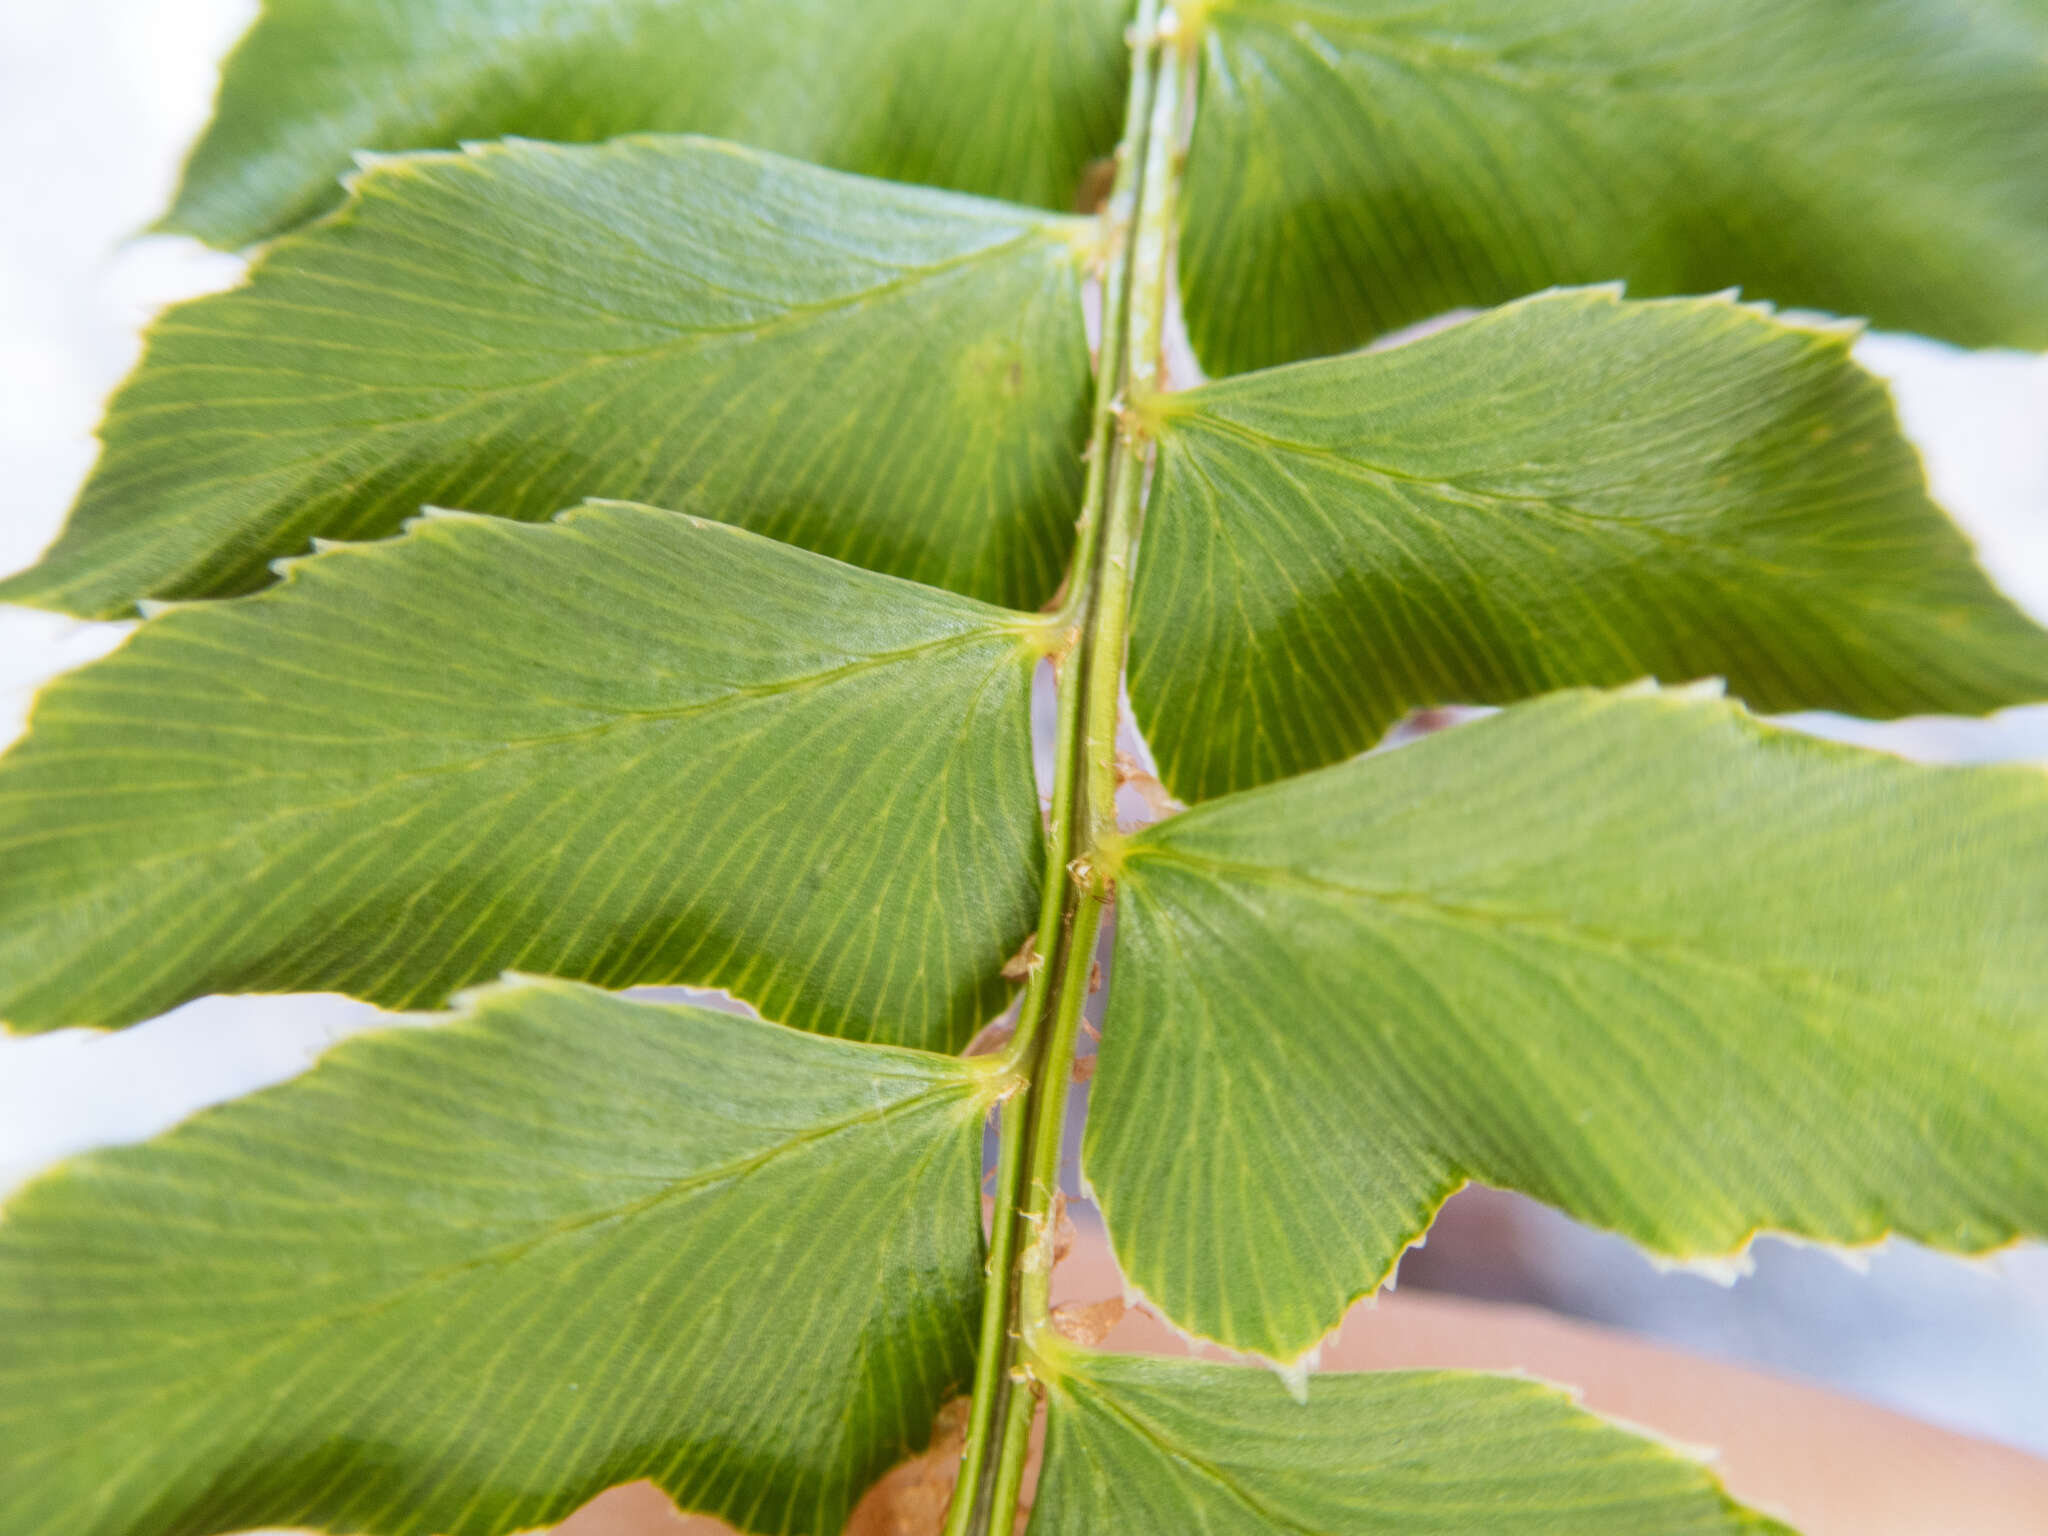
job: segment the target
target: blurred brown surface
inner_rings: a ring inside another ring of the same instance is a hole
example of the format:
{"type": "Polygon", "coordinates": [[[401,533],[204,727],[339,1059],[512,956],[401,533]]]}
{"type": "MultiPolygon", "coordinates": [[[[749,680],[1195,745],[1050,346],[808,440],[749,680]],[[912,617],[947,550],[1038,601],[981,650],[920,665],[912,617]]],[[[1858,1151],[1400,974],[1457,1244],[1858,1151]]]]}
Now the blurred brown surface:
{"type": "MultiPolygon", "coordinates": [[[[1807,1536],[2048,1536],[2048,1461],[1943,1431],[1831,1393],[1698,1358],[1537,1311],[1411,1292],[1355,1308],[1323,1358],[1323,1370],[1446,1367],[1520,1371],[1579,1388],[1588,1406],[1687,1446],[1718,1451],[1715,1467],[1735,1495],[1792,1523],[1807,1536]]],[[[924,1536],[939,1529],[956,1440],[939,1454],[896,1470],[857,1512],[849,1536],[924,1536]]],[[[566,1536],[720,1536],[728,1529],[718,1522],[679,1516],[656,1489],[641,1483],[603,1495],[558,1529],[566,1536]]],[[[1120,1295],[1122,1284],[1097,1235],[1088,1234],[1056,1275],[1055,1300],[1088,1302],[1120,1295]]],[[[1152,1315],[1134,1307],[1107,1336],[1105,1349],[1184,1354],[1183,1342],[1152,1315]]]]}

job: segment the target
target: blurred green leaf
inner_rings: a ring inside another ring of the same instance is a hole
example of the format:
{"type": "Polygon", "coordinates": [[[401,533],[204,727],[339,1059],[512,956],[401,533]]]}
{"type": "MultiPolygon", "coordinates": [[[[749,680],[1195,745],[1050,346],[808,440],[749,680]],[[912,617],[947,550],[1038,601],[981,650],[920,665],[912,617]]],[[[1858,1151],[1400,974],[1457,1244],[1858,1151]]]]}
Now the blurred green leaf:
{"type": "Polygon", "coordinates": [[[424,0],[364,5],[356,0],[264,0],[261,16],[226,65],[214,120],[193,153],[165,228],[230,248],[276,234],[333,205],[354,152],[428,149],[509,136],[587,142],[643,131],[687,131],[734,139],[850,171],[1070,209],[1085,165],[1115,145],[1128,60],[1122,37],[1128,0],[1035,0],[1026,6],[982,0],[424,0]]]}
{"type": "Polygon", "coordinates": [[[1845,314],[1970,345],[2048,345],[2048,8],[2037,0],[1280,0],[1199,0],[1204,60],[1201,106],[1188,173],[1181,268],[1193,345],[1211,372],[1229,373],[1350,347],[1447,310],[1501,302],[1550,285],[1625,279],[1639,295],[1704,292],[1739,284],[1751,297],[1845,314]]]}

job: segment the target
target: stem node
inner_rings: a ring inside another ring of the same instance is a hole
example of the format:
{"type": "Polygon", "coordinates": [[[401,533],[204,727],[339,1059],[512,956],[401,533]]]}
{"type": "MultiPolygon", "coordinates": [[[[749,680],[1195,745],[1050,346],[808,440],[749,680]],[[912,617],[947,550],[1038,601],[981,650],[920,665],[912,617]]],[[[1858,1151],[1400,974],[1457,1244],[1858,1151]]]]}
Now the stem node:
{"type": "Polygon", "coordinates": [[[1062,1127],[1086,998],[1100,981],[1093,951],[1122,854],[1116,812],[1118,718],[1132,567],[1152,439],[1144,409],[1154,394],[1166,303],[1168,247],[1186,61],[1176,45],[1175,13],[1157,0],[1143,0],[1129,39],[1136,54],[1117,175],[1101,224],[1109,241],[1097,383],[1081,517],[1069,582],[1058,612],[1059,733],[1040,922],[1010,1052],[1025,1088],[1002,1107],[987,1286],[968,1440],[944,1536],[1009,1536],[1015,1527],[1031,1429],[1044,1388],[1031,1366],[1045,1348],[1057,1348],[1048,1295],[1064,1215],[1059,1180],[1062,1127]]]}

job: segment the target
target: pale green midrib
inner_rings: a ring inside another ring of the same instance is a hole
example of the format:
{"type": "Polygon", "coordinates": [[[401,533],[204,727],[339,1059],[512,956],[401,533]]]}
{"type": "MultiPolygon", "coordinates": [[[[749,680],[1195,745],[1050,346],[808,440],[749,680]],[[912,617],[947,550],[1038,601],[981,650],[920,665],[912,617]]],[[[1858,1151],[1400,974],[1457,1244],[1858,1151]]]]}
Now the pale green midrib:
{"type": "MultiPolygon", "coordinates": [[[[636,323],[672,331],[668,338],[645,347],[583,353],[588,362],[633,361],[687,351],[705,339],[741,335],[757,339],[904,293],[916,286],[982,263],[999,264],[1018,251],[1035,244],[1079,254],[1068,230],[1075,220],[1018,209],[1015,222],[1022,226],[1006,239],[973,248],[939,260],[897,268],[897,275],[875,284],[809,300],[785,301],[725,288],[694,273],[670,271],[664,263],[650,262],[668,282],[739,301],[774,308],[767,318],[725,323],[693,323],[679,328],[673,320],[655,316],[637,317],[636,323]]],[[[383,297],[389,290],[373,283],[351,279],[324,266],[306,267],[285,263],[282,252],[264,267],[266,273],[383,297]]],[[[513,285],[552,302],[587,303],[552,286],[529,282],[513,285]]],[[[294,304],[293,310],[345,320],[353,318],[348,312],[294,304]]],[[[169,320],[158,329],[164,334],[210,334],[169,320]]],[[[340,350],[378,353],[386,349],[318,339],[340,350]]],[[[379,235],[405,234],[363,221],[355,227],[379,235]]],[[[471,312],[488,317],[503,317],[503,309],[478,309],[471,312]]],[[[422,271],[421,276],[446,283],[446,272],[422,271]]],[[[265,338],[230,331],[235,340],[260,341],[265,338]]],[[[390,265],[394,259],[380,254],[372,259],[390,265]]],[[[603,318],[618,320],[615,312],[597,311],[603,318]]],[[[236,290],[232,297],[243,298],[252,290],[236,290]]],[[[402,202],[397,205],[409,213],[416,211],[402,202]]]]}
{"type": "MultiPolygon", "coordinates": [[[[1765,557],[1761,550],[1674,525],[1669,520],[1594,511],[1557,497],[1492,491],[1450,480],[1423,476],[1364,461],[1338,449],[1281,438],[1239,422],[1190,408],[1173,416],[1194,437],[1205,431],[1219,437],[1233,437],[1258,449],[1280,474],[1287,475],[1273,450],[1319,461],[1335,472],[1387,491],[1403,485],[1414,486],[1482,515],[1504,517],[1517,512],[1543,517],[1555,527],[1604,543],[1621,555],[1633,554],[1625,541],[1637,537],[1707,567],[1796,582],[1812,580],[1812,568],[1765,557]]],[[[1914,591],[1894,586],[1865,585],[1833,593],[1836,604],[1863,615],[1925,623],[1930,617],[1930,603],[1914,591]]],[[[1963,545],[1957,552],[1981,578],[1982,568],[1960,530],[1923,491],[1924,511],[1963,545]]],[[[1187,461],[1219,504],[1238,504],[1236,498],[1224,496],[1201,452],[1190,444],[1187,461]]],[[[1306,489],[1287,476],[1296,492],[1312,500],[1306,489]]],[[[1690,508],[1686,517],[1700,517],[1700,509],[1690,508]]],[[[2002,607],[2008,600],[1991,586],[2002,607]]],[[[1261,520],[1273,520],[1261,506],[1261,520]]],[[[1956,611],[1966,611],[1969,604],[1959,602],[1956,611]]],[[[1723,506],[1739,504],[1732,497],[1723,506]]]]}
{"type": "MultiPolygon", "coordinates": [[[[1520,510],[1551,513],[1558,523],[1591,535],[1620,531],[1640,534],[1690,554],[1726,555],[1726,545],[1687,533],[1660,521],[1619,513],[1600,513],[1555,496],[1490,490],[1450,478],[1432,477],[1369,461],[1341,448],[1284,438],[1231,418],[1190,406],[1174,413],[1171,419],[1191,432],[1236,438],[1261,450],[1264,458],[1277,467],[1279,452],[1312,460],[1366,480],[1416,486],[1478,511],[1520,510]]],[[[1783,575],[1796,573],[1795,569],[1747,557],[1745,566],[1783,575]]],[[[1214,480],[1204,471],[1204,481],[1214,486],[1214,480]]],[[[1900,608],[1912,608],[1901,600],[1900,608]]]]}
{"type": "MultiPolygon", "coordinates": [[[[1767,961],[1749,956],[1731,958],[1686,937],[1649,937],[1606,930],[1572,917],[1552,912],[1507,910],[1460,903],[1427,891],[1364,887],[1290,867],[1236,862],[1151,842],[1134,845],[1123,856],[1125,869],[1147,858],[1177,864],[1202,876],[1212,888],[1234,902],[1233,882],[1286,885],[1412,916],[1435,917],[1450,925],[1523,932],[1588,949],[1633,955],[1670,956],[1695,963],[1706,969],[1754,983],[1760,977],[1800,983],[1816,994],[1843,998],[1908,1024],[1921,1016],[1893,1006],[1904,987],[1900,978],[1887,976],[1881,989],[1864,990],[1839,974],[1785,961],[1767,961]]],[[[1978,1015],[1986,1020],[1997,1016],[1985,1010],[1978,1015]]]]}
{"type": "MultiPolygon", "coordinates": [[[[1167,1430],[1154,1428],[1152,1422],[1127,1405],[1110,1389],[1090,1380],[1092,1401],[1121,1421],[1167,1460],[1187,1467],[1232,1497],[1267,1525],[1303,1536],[1343,1536],[1343,1532],[1317,1525],[1309,1525],[1282,1514],[1241,1485],[1210,1458],[1199,1455],[1167,1430]]],[[[1436,1491],[1428,1499],[1432,1511],[1466,1510],[1476,1514],[1499,1508],[1496,1500],[1478,1498],[1455,1504],[1436,1491]]],[[[1737,1509],[1720,1489],[1681,1489],[1683,1494],[1714,1496],[1725,1514],[1737,1509]]],[[[1542,1507],[1562,1511],[1582,1510],[1585,1502],[1558,1503],[1553,1501],[1542,1507]]],[[[1776,1529],[1755,1524],[1744,1510],[1744,1529],[1776,1529]]],[[[1612,1431],[1615,1426],[1602,1420],[1602,1427],[1612,1431]]],[[[1518,1507],[1526,1511],[1532,1507],[1526,1503],[1518,1507]]]]}
{"type": "MultiPolygon", "coordinates": [[[[1005,634],[1022,636],[1046,630],[1045,623],[1028,622],[1007,624],[992,623],[890,651],[872,653],[825,671],[730,688],[712,697],[676,706],[644,709],[611,709],[566,699],[528,698],[526,707],[608,715],[599,723],[577,730],[497,741],[482,755],[386,776],[380,784],[474,769],[507,754],[591,739],[635,725],[680,720],[772,697],[820,689],[917,658],[999,641],[1005,634]]],[[[81,725],[133,725],[133,717],[68,710],[58,716],[32,721],[32,726],[66,728],[81,725]]],[[[264,664],[273,672],[299,676],[324,686],[359,687],[307,669],[282,666],[272,659],[264,664]]],[[[419,693],[408,695],[424,703],[445,703],[445,695],[419,693]]],[[[28,798],[43,798],[41,791],[14,792],[28,798]]],[[[233,656],[237,647],[215,645],[215,649],[233,656]]],[[[248,728],[237,728],[224,734],[252,734],[248,728]]],[[[207,695],[192,695],[195,702],[213,702],[207,695]]],[[[280,740],[274,733],[261,733],[264,740],[280,740]]],[[[331,807],[315,805],[298,809],[323,810],[331,807]]],[[[209,730],[225,729],[200,721],[209,730]]],[[[348,738],[360,743],[371,738],[348,738]]]]}
{"type": "MultiPolygon", "coordinates": [[[[538,374],[487,388],[463,390],[461,401],[443,412],[371,423],[363,430],[376,435],[438,426],[502,397],[558,390],[579,375],[613,366],[681,356],[727,337],[742,336],[757,341],[895,296],[918,285],[983,262],[998,264],[1019,248],[1035,243],[1075,248],[1059,226],[1050,220],[1002,242],[963,253],[942,261],[908,269],[884,283],[815,300],[786,303],[733,294],[750,302],[775,303],[779,312],[759,321],[676,326],[674,321],[650,316],[639,323],[671,330],[669,337],[643,347],[602,349],[560,347],[531,349],[560,351],[577,359],[571,368],[555,374],[538,374]]],[[[374,283],[352,281],[330,271],[290,265],[281,252],[251,277],[272,276],[382,296],[388,290],[374,283]]],[[[226,339],[243,343],[265,339],[245,332],[182,324],[174,314],[154,327],[153,335],[226,339]]],[[[126,408],[117,400],[104,432],[156,414],[191,412],[190,402],[126,408]]],[[[391,348],[322,336],[294,338],[326,350],[374,356],[391,356],[391,348]]],[[[271,377],[284,370],[300,377],[322,377],[253,363],[210,365],[208,371],[238,371],[271,377]]],[[[350,386],[349,396],[407,392],[406,386],[371,382],[350,386]]],[[[351,322],[361,318],[348,311],[293,304],[292,311],[351,322]]],[[[241,288],[224,298],[274,308],[276,301],[241,288]]],[[[281,465],[276,474],[324,464],[332,454],[281,465]]],[[[528,283],[528,290],[555,303],[561,298],[557,288],[528,283]]],[[[473,310],[482,319],[504,318],[504,308],[473,310]]],[[[474,340],[451,330],[449,337],[469,344],[464,357],[474,352],[474,340]]],[[[331,426],[305,429],[326,436],[331,426]]],[[[256,400],[248,403],[275,406],[276,400],[256,400]]],[[[422,274],[445,282],[445,273],[422,274]]],[[[201,298],[194,306],[218,302],[201,298]]]]}
{"type": "MultiPolygon", "coordinates": [[[[784,1157],[843,1134],[880,1124],[952,1097],[973,1100],[976,1083],[949,1058],[933,1058],[937,1068],[955,1067],[946,1077],[935,1077],[927,1088],[889,1104],[795,1134],[760,1151],[678,1179],[640,1199],[549,1223],[540,1231],[472,1258],[416,1274],[381,1294],[359,1302],[302,1317],[274,1331],[265,1344],[237,1356],[229,1374],[240,1380],[308,1332],[373,1316],[403,1304],[415,1294],[478,1271],[512,1266],[546,1245],[607,1224],[632,1221],[673,1200],[686,1198],[719,1183],[738,1182],[784,1157]]],[[[0,1204],[0,1221],[42,1188],[41,1180],[0,1204]]],[[[158,1390],[148,1401],[162,1401],[177,1395],[187,1384],[181,1380],[158,1390]]],[[[185,1332],[178,1335],[179,1347],[211,1344],[217,1340],[185,1332]]],[[[68,1451],[66,1445],[45,1446],[45,1455],[68,1451]]],[[[224,1337],[242,1338],[248,1330],[239,1327],[224,1337]]],[[[17,1470],[36,1464],[33,1458],[14,1463],[17,1470]]],[[[138,1405],[131,1400],[123,1409],[130,1412],[138,1405]]],[[[12,1374],[0,1369],[0,1381],[12,1374]]]]}
{"type": "MultiPolygon", "coordinates": [[[[894,652],[876,654],[824,673],[732,690],[715,698],[666,710],[628,711],[583,730],[502,742],[480,755],[430,766],[379,774],[367,789],[342,799],[289,806],[239,827],[229,846],[241,846],[265,831],[300,818],[352,812],[398,786],[470,772],[519,753],[600,739],[615,732],[646,725],[666,723],[742,705],[764,698],[826,687],[917,656],[936,654],[997,640],[1007,633],[1022,635],[1046,630],[1041,620],[957,633],[894,652]]],[[[73,890],[71,900],[85,899],[111,882],[125,883],[130,875],[191,857],[193,850],[180,847],[150,858],[126,861],[87,891],[73,890]]],[[[0,805],[17,798],[31,804],[69,798],[100,799],[101,792],[90,787],[64,795],[41,789],[15,790],[0,778],[0,805]]],[[[0,854],[15,852],[72,835],[72,829],[47,827],[0,840],[0,854]]],[[[57,724],[94,723],[91,715],[64,715],[57,724]]],[[[264,773],[260,778],[274,780],[285,776],[264,773]]],[[[86,752],[87,759],[104,754],[86,752]]]]}
{"type": "MultiPolygon", "coordinates": [[[[1012,239],[906,272],[888,282],[815,301],[783,305],[779,313],[758,322],[690,326],[646,347],[602,350],[553,348],[577,359],[567,370],[527,377],[484,388],[461,389],[460,398],[444,410],[429,414],[399,416],[350,429],[366,439],[412,434],[442,426],[505,399],[559,392],[581,376],[618,366],[679,358],[738,335],[757,343],[887,298],[982,261],[996,262],[1030,243],[1074,246],[1049,225],[1022,231],[1012,239]]],[[[277,465],[268,476],[290,477],[296,484],[361,446],[354,436],[331,450],[277,465]]],[[[156,406],[127,407],[117,400],[102,431],[102,437],[158,414],[189,415],[192,403],[167,402],[156,406]]],[[[372,283],[351,283],[325,271],[311,271],[279,263],[273,270],[287,278],[381,294],[385,291],[372,283]]],[[[156,335],[205,338],[213,335],[240,342],[263,339],[243,333],[182,325],[173,317],[156,326],[156,335]]],[[[389,348],[319,336],[311,339],[322,349],[390,357],[389,348]]],[[[351,397],[414,392],[418,386],[371,382],[351,387],[351,397]]],[[[185,484],[187,494],[246,478],[243,472],[235,471],[185,484]]],[[[356,318],[341,310],[326,311],[294,304],[293,310],[345,320],[356,318]]],[[[245,364],[235,370],[267,377],[279,371],[262,364],[245,364]]],[[[333,437],[335,427],[321,425],[302,429],[308,436],[333,437]]],[[[150,444],[165,434],[151,429],[139,441],[150,444]]],[[[478,312],[487,318],[503,318],[503,309],[478,312]]],[[[278,491],[268,504],[289,500],[289,492],[278,491]]],[[[537,287],[533,290],[552,300],[556,290],[537,287]]],[[[275,408],[277,399],[252,402],[275,408]]],[[[243,299],[249,290],[239,290],[229,298],[243,299]]]]}
{"type": "MultiPolygon", "coordinates": [[[[264,478],[285,480],[255,511],[296,503],[306,485],[340,460],[359,453],[365,443],[409,439],[512,401],[559,394],[579,380],[616,368],[676,361],[742,336],[755,345],[893,297],[966,268],[982,264],[998,265],[1029,246],[1066,247],[1069,267],[1078,271],[1080,251],[1072,236],[1078,220],[1018,208],[1015,218],[1026,222],[1011,238],[903,271],[885,282],[816,300],[782,305],[779,313],[761,321],[689,327],[645,348],[582,352],[567,370],[532,376],[481,389],[464,389],[448,407],[430,414],[397,416],[360,427],[326,450],[274,465],[264,478]]],[[[117,398],[101,431],[103,441],[122,434],[129,452],[163,439],[164,431],[143,425],[148,416],[169,410],[174,417],[189,413],[190,406],[127,407],[117,398]],[[131,424],[143,435],[129,436],[131,424]]],[[[279,248],[249,279],[274,273],[281,278],[381,293],[373,284],[352,282],[336,273],[294,265],[299,241],[317,238],[310,232],[279,248]]],[[[177,590],[217,566],[221,552],[208,546],[151,581],[153,591],[177,590]]],[[[104,578],[87,569],[57,584],[28,584],[28,596],[59,604],[101,586],[104,578]]],[[[173,524],[123,558],[117,570],[148,563],[148,556],[183,541],[181,528],[173,524]]],[[[246,477],[243,471],[229,471],[183,483],[184,496],[207,494],[246,477]]],[[[391,350],[322,337],[321,348],[387,357],[391,350]]],[[[155,327],[155,335],[194,336],[208,333],[179,324],[174,311],[155,327]]],[[[364,398],[406,392],[403,386],[373,383],[359,387],[364,398]]],[[[317,441],[336,438],[334,427],[302,429],[317,441]]],[[[337,224],[362,205],[353,201],[335,216],[337,224]]],[[[390,232],[364,221],[350,222],[381,235],[390,232]]],[[[533,291],[554,299],[557,290],[528,284],[533,291]]],[[[226,297],[241,301],[252,291],[244,287],[226,297]]],[[[268,375],[272,370],[251,364],[245,371],[268,375]]],[[[238,343],[261,339],[228,332],[238,343]]],[[[347,312],[308,310],[342,319],[347,312]]],[[[103,496],[123,494],[100,485],[103,496]]],[[[108,466],[95,467],[94,483],[108,466]]]]}
{"type": "Polygon", "coordinates": [[[1091,1380],[1086,1383],[1096,1405],[1123,1423],[1164,1459],[1189,1469],[1244,1507],[1255,1518],[1274,1528],[1292,1532],[1299,1536],[1341,1536],[1299,1522],[1278,1512],[1245,1488],[1209,1458],[1197,1454],[1164,1429],[1158,1429],[1119,1400],[1113,1390],[1091,1380]]]}
{"type": "Polygon", "coordinates": [[[1495,52],[1418,38],[1397,38],[1362,17],[1286,0],[1216,0],[1209,13],[1274,32],[1309,56],[1349,94],[1357,94],[1325,49],[1309,42],[1302,30],[1341,35],[1363,52],[1375,53],[1422,76],[1461,76],[1527,93],[1559,98],[1608,96],[1654,102],[1661,110],[1675,103],[1698,105],[1738,100],[1762,109],[1776,98],[1738,86],[1715,92],[1693,81],[1618,78],[1628,66],[1621,59],[1603,66],[1547,60],[1538,68],[1517,68],[1495,52]]]}

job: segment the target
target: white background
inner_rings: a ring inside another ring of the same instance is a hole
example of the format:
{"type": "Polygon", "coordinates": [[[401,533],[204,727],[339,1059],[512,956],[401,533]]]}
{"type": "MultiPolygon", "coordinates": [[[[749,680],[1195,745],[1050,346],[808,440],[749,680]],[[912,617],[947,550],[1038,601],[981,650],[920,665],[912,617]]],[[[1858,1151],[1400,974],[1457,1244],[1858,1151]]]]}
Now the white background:
{"type": "MultiPolygon", "coordinates": [[[[52,534],[93,455],[92,431],[105,395],[136,357],[140,328],[159,304],[234,282],[241,264],[184,242],[135,236],[165,205],[183,148],[205,119],[218,58],[254,13],[254,0],[0,0],[0,454],[0,573],[29,563],[52,534]]],[[[1531,1209],[1525,1240],[1556,1304],[1721,1353],[1797,1370],[1954,1425],[2048,1451],[2048,1263],[2037,1249],[1978,1267],[1896,1249],[1880,1255],[1866,1280],[1767,1244],[1755,1279],[1723,1293],[1689,1277],[1658,1277],[1628,1252],[1531,1209]]],[[[200,1106],[300,1071],[323,1045],[369,1016],[359,1004],[324,998],[208,1000],[116,1037],[70,1034],[0,1042],[0,1191],[70,1150],[150,1134],[200,1106]]],[[[2048,619],[2048,359],[1965,354],[1907,338],[1867,340],[1864,360],[1894,378],[1908,425],[1927,454],[1934,484],[1975,537],[1986,564],[2013,594],[2048,619]]],[[[0,607],[0,743],[16,733],[40,681],[104,651],[123,630],[0,607]]],[[[1816,727],[1934,756],[2048,759],[2048,708],[1987,722],[1918,721],[1877,732],[1821,719],[1816,727]]]]}

